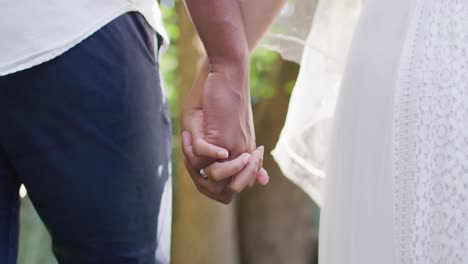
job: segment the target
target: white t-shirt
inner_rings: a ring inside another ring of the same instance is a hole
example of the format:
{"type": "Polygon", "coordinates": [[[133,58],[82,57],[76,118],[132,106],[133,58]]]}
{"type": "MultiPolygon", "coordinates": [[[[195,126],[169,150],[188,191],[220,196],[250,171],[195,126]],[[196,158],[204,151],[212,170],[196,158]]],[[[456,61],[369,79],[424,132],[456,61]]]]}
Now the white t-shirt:
{"type": "Polygon", "coordinates": [[[72,1],[54,0],[24,0],[18,1],[0,0],[0,76],[5,75],[26,69],[52,59],[62,54],[86,38],[117,17],[129,11],[138,11],[144,16],[151,27],[163,37],[164,42],[162,47],[163,51],[168,45],[168,38],[163,26],[160,9],[156,0],[76,0],[72,1]]]}

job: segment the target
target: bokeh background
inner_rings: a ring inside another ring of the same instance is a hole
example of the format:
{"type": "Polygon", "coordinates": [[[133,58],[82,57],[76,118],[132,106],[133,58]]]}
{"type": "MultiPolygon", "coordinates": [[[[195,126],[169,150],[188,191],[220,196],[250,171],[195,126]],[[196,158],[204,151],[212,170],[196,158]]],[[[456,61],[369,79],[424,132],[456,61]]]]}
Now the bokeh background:
{"type": "MultiPolygon", "coordinates": [[[[200,44],[183,5],[182,1],[165,0],[162,4],[164,19],[172,44],[169,50],[162,59],[161,66],[171,107],[171,113],[174,126],[173,145],[173,166],[174,196],[172,258],[172,264],[312,264],[317,262],[317,245],[319,210],[306,194],[284,177],[269,153],[274,148],[285,119],[289,99],[299,68],[297,64],[285,61],[277,54],[259,47],[252,56],[251,77],[252,102],[256,127],[257,144],[266,146],[266,155],[264,163],[271,176],[271,183],[266,187],[256,187],[241,194],[235,202],[228,206],[216,203],[199,194],[184,169],[179,146],[180,138],[179,119],[180,108],[195,76],[200,55],[200,44]]],[[[56,264],[50,249],[50,238],[27,196],[22,200],[19,264],[56,264]]]]}

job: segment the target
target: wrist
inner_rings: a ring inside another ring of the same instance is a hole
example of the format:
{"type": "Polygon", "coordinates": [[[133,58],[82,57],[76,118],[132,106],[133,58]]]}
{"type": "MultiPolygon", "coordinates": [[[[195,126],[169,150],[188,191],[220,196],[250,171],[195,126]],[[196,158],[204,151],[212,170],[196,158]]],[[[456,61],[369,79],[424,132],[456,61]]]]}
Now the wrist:
{"type": "Polygon", "coordinates": [[[240,41],[224,48],[224,52],[221,54],[208,54],[208,58],[207,60],[208,64],[209,72],[215,72],[242,73],[249,68],[250,56],[248,46],[240,41]]]}
{"type": "Polygon", "coordinates": [[[228,85],[217,87],[220,88],[227,88],[229,87],[235,90],[250,92],[249,89],[249,81],[250,63],[248,55],[241,58],[231,59],[224,58],[213,60],[209,60],[208,69],[208,74],[220,75],[224,77],[228,85]]]}
{"type": "Polygon", "coordinates": [[[249,60],[250,58],[248,54],[244,54],[244,55],[233,56],[229,57],[230,56],[216,57],[208,58],[208,66],[209,72],[218,72],[221,70],[229,70],[244,69],[249,66],[249,60]]]}

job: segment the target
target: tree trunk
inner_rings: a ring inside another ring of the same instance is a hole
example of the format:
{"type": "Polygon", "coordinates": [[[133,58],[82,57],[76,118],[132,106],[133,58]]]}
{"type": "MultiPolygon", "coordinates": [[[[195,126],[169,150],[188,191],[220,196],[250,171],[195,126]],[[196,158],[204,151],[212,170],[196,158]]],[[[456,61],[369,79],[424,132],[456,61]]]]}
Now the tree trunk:
{"type": "Polygon", "coordinates": [[[316,263],[317,255],[317,226],[313,208],[313,203],[309,197],[296,186],[284,177],[279,168],[269,153],[275,146],[284,123],[290,96],[282,89],[296,79],[298,71],[298,65],[288,62],[280,62],[278,70],[271,76],[275,76],[276,95],[272,98],[261,101],[256,107],[254,112],[257,140],[257,145],[264,145],[266,150],[264,164],[271,177],[269,185],[263,188],[257,187],[247,191],[241,195],[238,204],[240,247],[243,264],[309,264],[316,263]]]}
{"type": "MultiPolygon", "coordinates": [[[[172,264],[238,264],[238,253],[236,219],[233,205],[227,206],[212,201],[198,193],[184,167],[182,154],[179,146],[175,155],[176,163],[174,177],[174,194],[172,264]]],[[[199,59],[199,55],[194,47],[197,41],[194,30],[182,4],[178,1],[177,10],[180,28],[180,36],[176,44],[179,56],[179,102],[183,102],[187,95],[196,74],[195,68],[199,59]]],[[[178,123],[175,127],[178,135],[180,135],[180,128],[178,123]]],[[[180,146],[180,136],[178,142],[174,145],[180,146]]]]}

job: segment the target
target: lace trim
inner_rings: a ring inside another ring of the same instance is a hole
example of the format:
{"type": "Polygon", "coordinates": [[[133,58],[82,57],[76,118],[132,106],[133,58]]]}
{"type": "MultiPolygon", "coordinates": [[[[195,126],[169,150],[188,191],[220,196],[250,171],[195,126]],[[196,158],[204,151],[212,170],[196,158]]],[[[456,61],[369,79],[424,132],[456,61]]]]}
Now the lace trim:
{"type": "Polygon", "coordinates": [[[394,179],[394,205],[397,247],[397,262],[404,264],[468,263],[468,70],[468,11],[462,0],[421,0],[418,5],[416,18],[410,31],[410,44],[404,58],[397,88],[397,100],[395,104],[394,159],[393,169],[394,179]]]}

